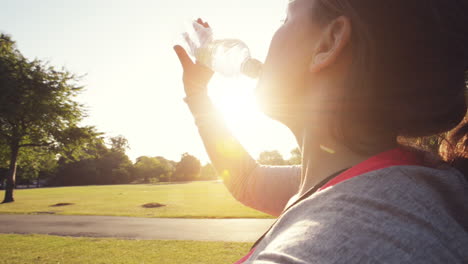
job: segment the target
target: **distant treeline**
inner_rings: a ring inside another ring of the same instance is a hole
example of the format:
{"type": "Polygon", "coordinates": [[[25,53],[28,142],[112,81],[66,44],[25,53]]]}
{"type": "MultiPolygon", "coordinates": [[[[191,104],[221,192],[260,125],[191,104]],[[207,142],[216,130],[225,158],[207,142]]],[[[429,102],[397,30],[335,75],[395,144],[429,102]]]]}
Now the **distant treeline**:
{"type": "MultiPolygon", "coordinates": [[[[38,184],[48,186],[97,185],[118,184],[145,183],[208,180],[217,179],[216,172],[209,163],[203,166],[197,158],[185,152],[179,161],[172,161],[160,156],[156,157],[141,156],[133,163],[128,157],[125,152],[128,146],[127,140],[122,136],[110,138],[108,145],[104,143],[104,139],[98,140],[96,144],[81,149],[81,155],[67,157],[56,155],[50,155],[47,149],[38,148],[21,152],[17,172],[17,185],[31,185],[38,184]]],[[[2,186],[8,170],[7,166],[0,169],[2,186]]],[[[9,151],[2,151],[6,154],[9,151]]],[[[4,160],[7,158],[5,154],[4,160]]]]}
{"type": "MultiPolygon", "coordinates": [[[[133,163],[125,153],[128,148],[128,141],[123,135],[107,139],[101,138],[93,140],[94,144],[87,144],[81,147],[79,155],[74,155],[70,152],[68,156],[53,155],[45,148],[32,148],[21,152],[16,175],[17,179],[16,184],[27,186],[68,186],[91,185],[130,184],[187,181],[210,180],[219,179],[216,171],[210,163],[204,165],[194,156],[184,152],[179,161],[173,161],[160,156],[153,157],[141,156],[133,163]]],[[[278,151],[265,151],[260,154],[258,162],[265,165],[285,165],[300,164],[300,153],[298,148],[291,151],[292,156],[289,160],[285,160],[278,151]]],[[[0,168],[1,182],[1,187],[8,171],[8,167],[0,168]]],[[[8,154],[8,149],[0,144],[0,153],[8,154]]],[[[3,155],[3,160],[7,161],[8,155],[3,155]]]]}
{"type": "MultiPolygon", "coordinates": [[[[93,144],[87,144],[81,147],[77,156],[72,149],[68,155],[53,154],[46,148],[33,148],[25,149],[21,152],[17,172],[17,185],[28,186],[69,186],[92,185],[133,184],[169,182],[215,180],[220,178],[213,166],[209,163],[204,165],[194,156],[187,153],[182,154],[181,159],[177,161],[170,160],[160,156],[153,157],[143,156],[137,158],[135,162],[131,161],[125,152],[128,148],[128,141],[124,136],[110,137],[107,141],[102,137],[92,140],[93,144]]],[[[265,165],[301,165],[301,154],[299,148],[291,150],[291,157],[285,160],[278,150],[261,152],[256,162],[265,165]]],[[[439,144],[437,138],[431,137],[423,140],[419,139],[415,145],[436,148],[439,144]]],[[[4,145],[0,145],[0,161],[4,160],[3,164],[7,164],[8,154],[8,148],[4,145]]],[[[0,188],[4,188],[4,181],[8,171],[8,167],[0,167],[0,188]]]]}

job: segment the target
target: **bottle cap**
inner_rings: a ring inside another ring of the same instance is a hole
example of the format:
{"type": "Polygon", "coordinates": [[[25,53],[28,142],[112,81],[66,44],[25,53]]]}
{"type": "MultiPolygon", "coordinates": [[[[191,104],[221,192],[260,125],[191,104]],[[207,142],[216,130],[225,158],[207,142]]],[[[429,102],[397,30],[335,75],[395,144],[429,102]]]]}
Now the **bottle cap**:
{"type": "Polygon", "coordinates": [[[256,59],[250,58],[249,58],[242,64],[241,72],[245,75],[254,79],[259,78],[263,65],[263,63],[256,59]]]}

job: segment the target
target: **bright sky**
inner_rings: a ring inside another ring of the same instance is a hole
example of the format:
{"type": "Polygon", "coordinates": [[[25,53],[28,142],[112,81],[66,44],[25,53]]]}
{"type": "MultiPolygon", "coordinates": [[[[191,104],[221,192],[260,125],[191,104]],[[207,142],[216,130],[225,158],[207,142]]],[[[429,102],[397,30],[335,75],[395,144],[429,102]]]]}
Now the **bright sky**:
{"type": "MultiPolygon", "coordinates": [[[[172,47],[183,28],[183,23],[189,19],[200,17],[209,22],[216,36],[241,39],[249,45],[253,56],[261,60],[265,58],[272,35],[285,17],[286,0],[171,0],[165,1],[153,0],[2,0],[0,7],[0,31],[11,35],[17,43],[20,50],[26,57],[50,61],[51,65],[65,68],[74,73],[85,76],[81,82],[87,89],[78,99],[87,106],[88,116],[83,124],[94,125],[109,136],[123,135],[128,139],[131,149],[127,152],[132,160],[140,156],[161,156],[178,161],[182,153],[188,152],[207,163],[208,158],[191,115],[183,100],[182,69],[172,47]]],[[[286,159],[290,156],[290,150],[296,147],[294,137],[287,128],[255,110],[253,91],[256,82],[245,78],[231,80],[215,76],[209,87],[210,95],[224,115],[227,122],[233,133],[255,159],[262,150],[279,150],[286,159]]]]}

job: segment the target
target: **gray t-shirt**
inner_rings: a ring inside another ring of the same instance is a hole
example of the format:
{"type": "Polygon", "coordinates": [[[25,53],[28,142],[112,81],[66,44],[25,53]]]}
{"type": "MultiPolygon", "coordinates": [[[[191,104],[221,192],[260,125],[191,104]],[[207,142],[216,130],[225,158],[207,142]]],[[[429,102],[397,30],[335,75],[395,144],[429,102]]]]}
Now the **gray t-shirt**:
{"type": "Polygon", "coordinates": [[[271,263],[294,264],[319,263],[468,263],[468,183],[460,171],[446,165],[436,169],[418,166],[394,166],[366,173],[353,178],[314,194],[290,208],[275,224],[271,230],[257,246],[255,252],[245,263],[264,264],[271,263]]]}

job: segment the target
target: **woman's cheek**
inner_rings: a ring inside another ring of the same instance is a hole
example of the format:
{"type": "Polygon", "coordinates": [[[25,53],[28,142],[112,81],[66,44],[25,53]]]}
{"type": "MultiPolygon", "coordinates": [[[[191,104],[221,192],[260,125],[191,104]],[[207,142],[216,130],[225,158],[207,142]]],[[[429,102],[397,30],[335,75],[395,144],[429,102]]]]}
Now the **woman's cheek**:
{"type": "Polygon", "coordinates": [[[264,65],[262,74],[257,84],[257,99],[264,102],[264,104],[278,104],[291,103],[286,98],[296,97],[303,90],[304,80],[304,73],[308,68],[308,63],[306,57],[306,51],[302,49],[305,45],[300,41],[304,40],[304,36],[296,34],[303,33],[296,31],[293,24],[288,24],[279,28],[273,36],[270,45],[267,57],[264,65]]]}

